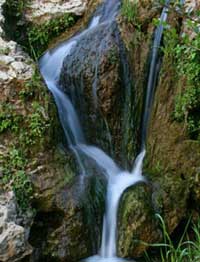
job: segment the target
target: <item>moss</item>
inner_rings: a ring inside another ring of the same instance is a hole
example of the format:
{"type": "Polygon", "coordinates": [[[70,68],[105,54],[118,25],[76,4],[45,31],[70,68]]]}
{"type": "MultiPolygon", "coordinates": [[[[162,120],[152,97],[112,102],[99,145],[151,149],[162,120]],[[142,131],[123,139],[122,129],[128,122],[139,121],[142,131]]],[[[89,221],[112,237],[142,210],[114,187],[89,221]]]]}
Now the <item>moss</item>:
{"type": "Polygon", "coordinates": [[[159,239],[160,235],[155,219],[155,215],[154,210],[151,203],[151,192],[150,188],[146,185],[139,184],[131,187],[125,191],[122,197],[119,208],[119,221],[118,226],[119,230],[118,239],[118,245],[119,255],[123,257],[135,257],[140,256],[147,247],[141,243],[142,241],[147,242],[155,241],[159,239]]]}

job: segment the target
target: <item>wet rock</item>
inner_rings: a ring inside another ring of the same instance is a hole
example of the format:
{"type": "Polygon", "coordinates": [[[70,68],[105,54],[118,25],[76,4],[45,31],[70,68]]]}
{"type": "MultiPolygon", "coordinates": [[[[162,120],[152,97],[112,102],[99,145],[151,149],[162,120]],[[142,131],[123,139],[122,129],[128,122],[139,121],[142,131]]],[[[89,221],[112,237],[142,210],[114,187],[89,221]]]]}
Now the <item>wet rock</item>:
{"type": "Polygon", "coordinates": [[[127,136],[132,134],[136,136],[135,129],[130,129],[131,122],[129,118],[128,107],[132,108],[132,102],[128,103],[130,97],[134,97],[134,89],[133,84],[129,70],[129,65],[127,60],[125,48],[119,34],[118,27],[116,21],[108,24],[102,24],[96,28],[90,30],[83,35],[71,52],[70,55],[65,58],[61,74],[60,82],[63,89],[72,99],[78,111],[85,132],[89,143],[97,144],[111,154],[125,165],[128,147],[127,136]]]}
{"type": "Polygon", "coordinates": [[[16,201],[15,197],[13,192],[0,193],[0,261],[4,262],[5,261],[21,261],[22,258],[32,253],[32,247],[28,243],[27,238],[28,240],[28,229],[23,227],[18,224],[18,215],[16,201]]]}
{"type": "Polygon", "coordinates": [[[121,257],[131,258],[140,256],[146,249],[148,247],[140,242],[149,243],[154,243],[161,240],[162,235],[158,227],[158,221],[156,221],[155,212],[152,200],[152,191],[150,185],[144,185],[140,184],[130,188],[124,192],[120,203],[118,219],[119,220],[118,227],[118,252],[121,257]]]}
{"type": "Polygon", "coordinates": [[[85,179],[84,185],[77,177],[70,186],[64,187],[61,191],[57,193],[54,201],[54,205],[45,212],[41,211],[37,214],[31,229],[30,242],[34,246],[34,251],[31,257],[33,261],[40,261],[44,260],[53,261],[69,261],[76,262],[85,257],[91,256],[93,252],[97,247],[101,233],[95,231],[101,228],[103,209],[103,204],[99,205],[95,200],[96,196],[88,193],[94,189],[93,186],[94,178],[85,179]],[[90,210],[95,205],[95,209],[92,211],[90,210]],[[93,241],[94,235],[96,242],[93,241]],[[95,213],[91,212],[95,211],[95,213]]]}

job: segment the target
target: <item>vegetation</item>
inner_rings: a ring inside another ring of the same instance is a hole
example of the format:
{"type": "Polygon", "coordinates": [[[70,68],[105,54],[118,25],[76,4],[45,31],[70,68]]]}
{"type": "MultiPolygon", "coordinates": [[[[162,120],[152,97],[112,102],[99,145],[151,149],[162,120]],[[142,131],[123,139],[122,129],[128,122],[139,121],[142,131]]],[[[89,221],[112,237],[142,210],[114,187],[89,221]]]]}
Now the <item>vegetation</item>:
{"type": "Polygon", "coordinates": [[[166,24],[165,25],[166,28],[164,38],[164,46],[162,49],[166,58],[174,70],[174,79],[180,79],[180,81],[176,81],[177,85],[178,93],[176,94],[174,112],[173,116],[176,121],[180,122],[184,122],[186,128],[188,132],[189,138],[200,141],[200,116],[199,114],[200,104],[200,36],[199,25],[200,21],[200,17],[198,12],[191,16],[182,9],[181,10],[179,5],[179,15],[185,18],[186,22],[185,27],[186,28],[185,32],[180,34],[180,28],[176,28],[166,24]]]}
{"type": "Polygon", "coordinates": [[[154,244],[150,245],[148,245],[157,249],[159,254],[158,258],[154,260],[146,253],[145,257],[147,262],[157,261],[162,262],[186,262],[191,261],[196,262],[200,261],[200,220],[195,224],[193,224],[193,240],[189,240],[189,237],[187,233],[190,224],[190,220],[188,220],[188,222],[184,229],[184,230],[178,242],[174,241],[173,240],[170,236],[167,230],[167,228],[162,217],[161,216],[157,214],[157,218],[159,219],[161,226],[163,234],[163,243],[154,244]]]}
{"type": "Polygon", "coordinates": [[[24,14],[24,10],[27,4],[27,1],[25,0],[6,0],[3,6],[3,14],[5,18],[5,21],[3,25],[4,26],[4,30],[6,34],[9,38],[13,40],[17,40],[20,43],[24,42],[24,41],[26,34],[26,30],[24,14]]]}
{"type": "Polygon", "coordinates": [[[2,168],[3,178],[1,182],[4,187],[9,187],[13,189],[16,195],[18,202],[23,210],[29,207],[33,192],[32,186],[28,174],[28,168],[34,164],[31,160],[31,156],[34,152],[34,147],[37,147],[37,150],[41,148],[45,143],[45,138],[50,122],[49,118],[47,114],[48,110],[48,104],[45,104],[45,97],[47,93],[44,93],[43,86],[38,71],[36,70],[33,76],[32,80],[28,81],[22,85],[21,85],[19,94],[15,97],[15,101],[18,101],[18,104],[23,104],[24,109],[18,112],[15,103],[7,102],[2,104],[0,109],[0,135],[8,137],[12,143],[1,152],[0,149],[0,161],[2,168]]]}
{"type": "Polygon", "coordinates": [[[63,32],[70,27],[77,21],[77,17],[72,14],[64,14],[61,16],[50,20],[42,24],[38,24],[38,25],[27,22],[24,16],[24,11],[28,4],[28,0],[7,0],[4,5],[4,15],[6,19],[4,26],[5,31],[8,37],[16,41],[21,44],[28,53],[36,60],[40,57],[43,52],[47,49],[48,45],[52,39],[58,36],[63,32]]]}
{"type": "Polygon", "coordinates": [[[74,15],[68,14],[64,14],[64,15],[58,18],[52,19],[40,25],[30,26],[32,25],[29,26],[28,31],[28,41],[31,52],[32,57],[36,59],[47,49],[48,45],[53,38],[58,36],[68,28],[72,26],[76,21],[76,17],[74,15]]]}
{"type": "Polygon", "coordinates": [[[2,182],[4,187],[11,187],[14,191],[18,202],[22,210],[25,210],[30,207],[30,201],[32,197],[33,193],[32,185],[28,175],[26,173],[25,168],[26,170],[27,161],[25,155],[18,149],[14,147],[12,147],[8,150],[7,154],[3,155],[0,154],[0,163],[2,160],[3,164],[3,180],[2,182]]]}
{"type": "Polygon", "coordinates": [[[126,19],[128,23],[131,23],[135,25],[136,26],[138,26],[139,25],[138,20],[138,1],[136,0],[130,1],[132,0],[123,0],[122,5],[122,14],[126,19]]]}
{"type": "Polygon", "coordinates": [[[182,43],[178,44],[175,50],[177,61],[177,73],[182,77],[186,77],[185,82],[186,86],[180,89],[175,101],[175,109],[174,116],[177,121],[184,121],[188,130],[189,135],[192,139],[196,139],[200,141],[200,117],[199,113],[200,105],[200,48],[200,33],[198,33],[194,39],[190,40],[188,35],[182,36],[182,43]]]}

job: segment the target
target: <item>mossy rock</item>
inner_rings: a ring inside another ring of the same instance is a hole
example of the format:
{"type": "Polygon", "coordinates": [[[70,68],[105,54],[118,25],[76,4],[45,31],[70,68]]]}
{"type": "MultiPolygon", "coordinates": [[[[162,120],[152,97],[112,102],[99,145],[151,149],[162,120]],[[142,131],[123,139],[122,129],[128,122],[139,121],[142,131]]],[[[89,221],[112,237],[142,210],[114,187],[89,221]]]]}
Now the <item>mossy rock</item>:
{"type": "Polygon", "coordinates": [[[141,256],[148,247],[147,243],[153,243],[160,240],[162,236],[160,231],[158,227],[158,224],[155,218],[155,211],[153,206],[151,197],[152,193],[151,187],[149,185],[139,184],[137,186],[131,187],[123,194],[119,209],[118,221],[118,252],[121,257],[132,258],[141,256]]]}

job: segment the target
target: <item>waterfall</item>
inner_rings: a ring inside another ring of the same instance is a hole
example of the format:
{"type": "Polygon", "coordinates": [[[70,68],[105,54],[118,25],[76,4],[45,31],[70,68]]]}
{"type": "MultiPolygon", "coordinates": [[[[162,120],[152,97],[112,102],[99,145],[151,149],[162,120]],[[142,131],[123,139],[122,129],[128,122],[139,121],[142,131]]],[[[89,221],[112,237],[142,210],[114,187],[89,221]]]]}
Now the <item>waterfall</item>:
{"type": "MultiPolygon", "coordinates": [[[[115,18],[118,12],[120,5],[120,0],[105,0],[105,2],[101,5],[85,30],[77,34],[69,40],[61,44],[57,47],[49,51],[40,59],[39,64],[41,73],[47,85],[53,96],[58,109],[59,117],[69,146],[76,158],[82,176],[87,175],[87,168],[84,164],[83,158],[86,157],[93,161],[102,173],[106,176],[108,183],[106,201],[106,211],[104,217],[101,248],[98,255],[89,258],[85,261],[124,261],[117,257],[117,250],[116,246],[117,238],[117,214],[120,198],[123,192],[129,187],[137,183],[146,181],[142,174],[142,170],[143,160],[145,156],[145,146],[147,127],[154,88],[156,80],[157,71],[158,50],[160,46],[163,30],[162,22],[166,21],[167,15],[167,7],[164,8],[160,19],[161,23],[156,30],[152,51],[152,56],[148,81],[145,107],[143,120],[142,135],[142,149],[135,161],[132,172],[126,171],[122,169],[104,152],[99,148],[87,144],[80,122],[73,104],[69,97],[62,91],[59,85],[59,77],[64,58],[69,55],[83,36],[103,23],[109,25],[115,18]]],[[[95,84],[93,92],[95,97],[95,84]]]]}
{"type": "Polygon", "coordinates": [[[151,109],[156,83],[158,77],[159,69],[159,62],[158,64],[159,56],[159,49],[160,47],[163,34],[164,27],[163,23],[166,22],[168,14],[168,6],[170,2],[171,1],[167,0],[165,3],[165,7],[163,8],[162,13],[160,19],[160,23],[156,29],[154,37],[153,44],[151,52],[151,59],[148,78],[146,92],[146,97],[145,101],[143,118],[142,125],[142,140],[141,138],[142,144],[142,151],[145,147],[145,146],[147,135],[147,131],[149,120],[151,109]]]}

